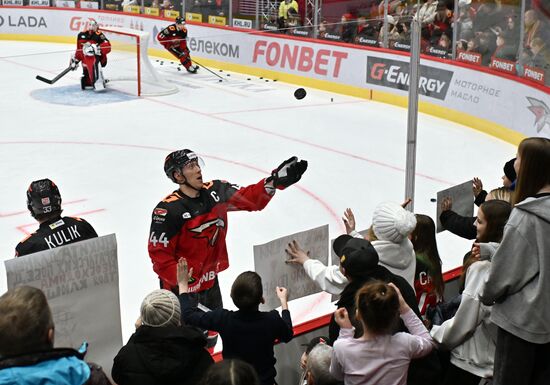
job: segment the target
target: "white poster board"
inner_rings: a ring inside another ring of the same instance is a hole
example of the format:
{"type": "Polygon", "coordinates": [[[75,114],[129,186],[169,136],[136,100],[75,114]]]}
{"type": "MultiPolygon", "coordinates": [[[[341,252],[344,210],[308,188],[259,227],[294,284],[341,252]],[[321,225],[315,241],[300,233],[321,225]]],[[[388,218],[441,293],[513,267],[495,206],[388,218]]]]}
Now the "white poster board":
{"type": "Polygon", "coordinates": [[[452,210],[462,216],[473,217],[474,207],[474,198],[472,188],[472,180],[460,184],[438,192],[437,195],[437,211],[436,215],[437,221],[437,233],[441,232],[445,230],[439,220],[441,212],[441,203],[446,197],[450,197],[452,200],[452,210]]]}
{"type": "Polygon", "coordinates": [[[304,250],[309,251],[312,258],[319,260],[326,265],[328,260],[328,224],[320,227],[286,236],[261,245],[254,246],[254,259],[255,271],[260,275],[262,279],[265,304],[261,306],[262,310],[270,310],[280,306],[280,302],[276,294],[276,286],[287,287],[290,300],[307,296],[322,291],[307,275],[301,265],[289,264],[284,263],[290,257],[284,252],[291,240],[296,240],[304,250]]]}
{"type": "Polygon", "coordinates": [[[55,329],[55,347],[67,347],[78,348],[84,340],[90,344],[85,360],[99,364],[109,377],[114,357],[122,346],[118,277],[117,247],[115,234],[111,234],[24,256],[5,261],[8,290],[23,285],[33,286],[44,291],[53,314],[55,329]]]}

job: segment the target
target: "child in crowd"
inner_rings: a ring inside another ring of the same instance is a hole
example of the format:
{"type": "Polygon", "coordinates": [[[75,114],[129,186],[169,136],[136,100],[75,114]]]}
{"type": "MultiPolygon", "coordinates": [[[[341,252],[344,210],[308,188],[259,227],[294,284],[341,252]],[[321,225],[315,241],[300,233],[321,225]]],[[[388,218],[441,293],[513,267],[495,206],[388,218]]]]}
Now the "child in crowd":
{"type": "MultiPolygon", "coordinates": [[[[492,378],[494,357],[495,353],[497,327],[490,321],[491,307],[482,304],[479,297],[483,284],[491,265],[490,259],[484,257],[480,258],[478,250],[474,246],[474,250],[464,265],[465,284],[460,304],[454,317],[446,321],[440,326],[434,325],[431,331],[433,339],[446,349],[451,350],[450,365],[444,378],[443,385],[476,385],[484,378],[492,378]]],[[[477,232],[477,240],[481,242],[501,242],[505,225],[511,212],[511,206],[508,202],[500,200],[491,200],[483,203],[478,210],[476,222],[477,232]]]]}
{"type": "Polygon", "coordinates": [[[276,292],[282,307],[282,318],[276,310],[268,312],[259,312],[259,305],[264,302],[261,277],[256,273],[249,271],[239,275],[234,282],[231,289],[231,297],[239,310],[233,311],[218,309],[206,312],[192,306],[188,294],[188,283],[192,276],[192,270],[188,270],[187,261],[183,258],[178,261],[177,270],[177,277],[180,294],[179,298],[181,305],[183,321],[187,324],[219,332],[223,342],[223,353],[224,359],[237,358],[249,363],[255,368],[263,385],[271,385],[275,384],[276,371],[274,366],[276,362],[274,355],[273,346],[276,339],[288,343],[293,337],[292,322],[287,302],[288,296],[286,288],[277,287],[276,292]]]}
{"type": "Polygon", "coordinates": [[[146,296],[141,305],[140,316],[136,323],[136,331],[130,338],[127,344],[121,348],[114,360],[112,371],[113,380],[119,385],[145,385],[156,384],[193,385],[197,384],[213,361],[206,348],[207,342],[203,332],[193,327],[182,325],[180,304],[176,295],[170,291],[162,289],[158,289],[146,296]]]}
{"type": "Polygon", "coordinates": [[[260,385],[259,379],[254,368],[249,364],[243,361],[236,359],[225,359],[213,365],[207,371],[199,385],[260,385]]]}
{"type": "Polygon", "coordinates": [[[436,239],[436,229],[434,221],[428,216],[420,214],[416,214],[417,223],[415,229],[410,236],[416,255],[415,290],[420,312],[424,318],[428,306],[433,307],[443,300],[444,287],[440,257],[438,251],[436,239]]]}
{"type": "Polygon", "coordinates": [[[330,371],[337,379],[343,379],[346,385],[364,384],[391,385],[407,385],[407,373],[411,359],[425,356],[431,352],[434,346],[433,342],[428,331],[420,320],[406,303],[395,285],[376,281],[367,284],[359,290],[356,296],[356,318],[361,322],[363,330],[362,336],[354,339],[354,331],[347,312],[345,308],[338,309],[335,315],[337,321],[341,328],[339,338],[335,342],[330,371]],[[392,331],[400,316],[411,334],[401,332],[392,335],[392,331]]]}

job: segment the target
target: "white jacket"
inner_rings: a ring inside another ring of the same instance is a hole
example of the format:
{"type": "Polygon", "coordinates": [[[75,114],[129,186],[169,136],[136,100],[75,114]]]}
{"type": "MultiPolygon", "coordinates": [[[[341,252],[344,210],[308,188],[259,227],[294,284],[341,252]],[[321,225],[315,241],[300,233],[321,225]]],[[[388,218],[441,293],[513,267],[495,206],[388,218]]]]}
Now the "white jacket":
{"type": "MultiPolygon", "coordinates": [[[[404,277],[414,290],[414,277],[416,265],[416,259],[411,241],[407,239],[400,244],[396,244],[386,241],[375,241],[371,243],[379,255],[379,264],[387,268],[393,273],[402,277],[404,277]]],[[[331,294],[339,295],[349,282],[345,276],[339,271],[339,265],[325,266],[321,261],[310,259],[303,264],[306,274],[317,283],[322,290],[331,294]]],[[[357,238],[363,238],[357,231],[350,234],[357,238]]]]}
{"type": "Polygon", "coordinates": [[[414,288],[414,283],[416,264],[416,258],[412,242],[406,237],[402,242],[398,244],[392,242],[380,240],[373,241],[372,244],[379,256],[379,264],[385,267],[393,273],[402,277],[414,288]]]}
{"type": "Polygon", "coordinates": [[[479,377],[489,378],[493,376],[494,359],[496,343],[497,326],[490,321],[491,308],[482,304],[478,296],[483,286],[491,264],[488,260],[473,263],[468,270],[466,277],[465,287],[460,305],[454,317],[446,321],[440,326],[434,325],[431,331],[431,335],[436,342],[447,349],[451,349],[451,363],[460,368],[479,377]]]}

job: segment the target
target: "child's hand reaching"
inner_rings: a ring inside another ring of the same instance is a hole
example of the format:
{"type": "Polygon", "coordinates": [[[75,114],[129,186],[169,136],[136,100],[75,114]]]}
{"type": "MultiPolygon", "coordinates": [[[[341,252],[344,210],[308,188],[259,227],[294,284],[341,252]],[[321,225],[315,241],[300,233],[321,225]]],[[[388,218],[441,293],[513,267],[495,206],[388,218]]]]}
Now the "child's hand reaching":
{"type": "Polygon", "coordinates": [[[288,308],[288,302],[287,304],[288,298],[288,291],[286,288],[277,286],[276,289],[276,294],[280,301],[283,310],[287,310],[288,308]]]}
{"type": "Polygon", "coordinates": [[[403,298],[401,293],[398,287],[391,283],[387,284],[394,289],[397,292],[399,300],[399,313],[402,314],[406,313],[410,308],[403,298]]]}
{"type": "Polygon", "coordinates": [[[187,262],[185,258],[179,258],[177,265],[177,279],[179,291],[180,294],[188,292],[188,283],[192,276],[193,270],[192,267],[189,271],[187,262]]]}
{"type": "Polygon", "coordinates": [[[349,329],[353,327],[349,319],[349,316],[347,311],[346,308],[338,308],[334,314],[335,320],[338,325],[343,329],[349,329]]]}
{"type": "Polygon", "coordinates": [[[348,235],[356,229],[356,223],[355,218],[353,212],[351,208],[347,208],[344,213],[344,217],[342,219],[344,223],[346,230],[346,232],[348,235]]]}

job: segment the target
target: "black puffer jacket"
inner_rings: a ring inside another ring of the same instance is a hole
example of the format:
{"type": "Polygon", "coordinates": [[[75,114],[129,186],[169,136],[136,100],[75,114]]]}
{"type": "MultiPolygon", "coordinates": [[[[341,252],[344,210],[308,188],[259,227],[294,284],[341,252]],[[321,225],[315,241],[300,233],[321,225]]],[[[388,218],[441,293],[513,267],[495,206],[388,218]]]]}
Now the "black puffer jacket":
{"type": "Polygon", "coordinates": [[[190,385],[197,384],[213,361],[210,355],[205,349],[206,340],[202,332],[195,328],[190,326],[156,328],[145,326],[140,326],[114,359],[112,374],[113,380],[119,385],[149,385],[153,384],[164,385],[190,385]]]}

